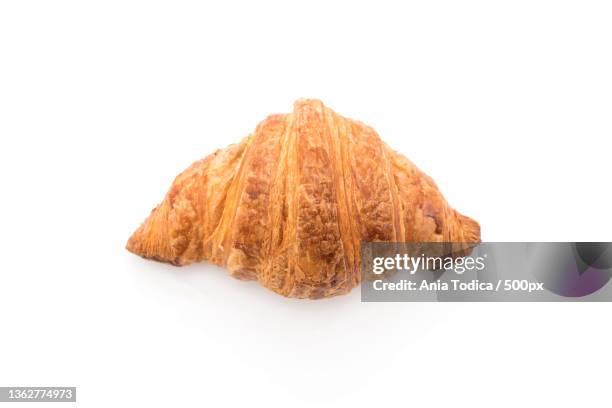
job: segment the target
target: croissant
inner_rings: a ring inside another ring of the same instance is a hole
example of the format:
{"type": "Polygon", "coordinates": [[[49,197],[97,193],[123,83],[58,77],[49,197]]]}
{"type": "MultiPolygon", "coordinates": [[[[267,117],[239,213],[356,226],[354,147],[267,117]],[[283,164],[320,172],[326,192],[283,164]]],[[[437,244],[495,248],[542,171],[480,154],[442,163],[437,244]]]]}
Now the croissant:
{"type": "Polygon", "coordinates": [[[250,136],[193,164],[176,178],[163,200],[129,239],[126,249],[143,257],[178,265],[184,265],[205,260],[227,268],[231,276],[244,280],[256,280],[265,287],[284,296],[317,299],[346,293],[360,283],[360,242],[390,241],[399,242],[480,242],[480,228],[478,222],[460,214],[448,205],[434,182],[407,159],[389,148],[373,129],[362,123],[340,116],[319,101],[302,99],[295,102],[293,113],[271,115],[261,122],[250,136]]]}

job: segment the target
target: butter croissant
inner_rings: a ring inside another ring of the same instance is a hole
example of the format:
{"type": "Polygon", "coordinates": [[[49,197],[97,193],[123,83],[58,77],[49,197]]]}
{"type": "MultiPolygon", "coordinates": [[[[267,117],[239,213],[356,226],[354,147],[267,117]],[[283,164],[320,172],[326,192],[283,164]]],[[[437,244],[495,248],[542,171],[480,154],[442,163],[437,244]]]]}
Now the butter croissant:
{"type": "Polygon", "coordinates": [[[206,260],[227,268],[231,276],[245,280],[258,280],[260,284],[284,296],[303,298],[319,298],[347,293],[360,282],[360,243],[376,241],[414,242],[452,242],[475,243],[480,241],[480,229],[477,222],[458,213],[448,205],[433,181],[406,158],[390,149],[371,128],[362,123],[342,117],[316,100],[297,100],[292,113],[272,115],[261,122],[250,136],[193,164],[176,178],[162,203],[156,207],[128,241],[126,249],[143,257],[178,265],[206,260]]]}

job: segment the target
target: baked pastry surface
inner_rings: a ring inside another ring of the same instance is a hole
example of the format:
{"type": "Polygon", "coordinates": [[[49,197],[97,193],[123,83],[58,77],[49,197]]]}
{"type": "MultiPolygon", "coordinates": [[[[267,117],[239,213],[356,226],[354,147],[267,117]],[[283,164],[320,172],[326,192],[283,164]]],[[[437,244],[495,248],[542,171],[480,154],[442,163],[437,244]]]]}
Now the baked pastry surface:
{"type": "Polygon", "coordinates": [[[406,158],[390,149],[373,129],[362,123],[340,116],[317,100],[297,100],[292,113],[272,115],[261,122],[250,136],[195,163],[176,177],[165,198],[134,233],[127,243],[128,250],[143,257],[179,265],[206,260],[225,267],[234,278],[258,281],[265,287],[285,296],[303,298],[320,298],[346,293],[360,283],[360,242],[388,241],[401,242],[449,242],[476,243],[481,240],[478,222],[460,214],[449,206],[433,181],[406,158]]]}

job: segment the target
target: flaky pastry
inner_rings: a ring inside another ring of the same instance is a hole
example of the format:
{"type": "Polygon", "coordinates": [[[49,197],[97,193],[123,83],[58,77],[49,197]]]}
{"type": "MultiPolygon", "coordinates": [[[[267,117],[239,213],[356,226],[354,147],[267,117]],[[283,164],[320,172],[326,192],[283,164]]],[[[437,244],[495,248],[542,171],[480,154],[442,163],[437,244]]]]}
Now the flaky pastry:
{"type": "Polygon", "coordinates": [[[245,280],[253,280],[281,295],[300,298],[320,298],[347,293],[360,282],[360,246],[362,242],[453,242],[476,243],[481,240],[478,222],[460,214],[449,206],[433,181],[405,157],[390,149],[368,125],[340,116],[317,100],[297,100],[292,113],[271,115],[258,125],[255,131],[240,142],[218,151],[193,164],[176,178],[164,199],[134,233],[127,243],[128,250],[143,257],[178,265],[184,265],[205,260],[227,268],[231,276],[245,280]]]}

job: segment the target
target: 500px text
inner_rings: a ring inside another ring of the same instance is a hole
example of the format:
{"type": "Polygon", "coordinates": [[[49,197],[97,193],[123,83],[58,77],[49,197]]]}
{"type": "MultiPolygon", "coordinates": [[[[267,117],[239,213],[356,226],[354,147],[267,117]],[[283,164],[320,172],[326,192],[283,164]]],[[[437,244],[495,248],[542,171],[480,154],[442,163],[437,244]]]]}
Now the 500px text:
{"type": "Polygon", "coordinates": [[[498,280],[496,283],[492,282],[482,281],[475,279],[468,281],[463,281],[456,279],[450,280],[449,282],[438,280],[431,282],[424,280],[417,282],[404,279],[397,282],[385,282],[381,280],[377,280],[373,281],[372,286],[376,291],[474,291],[515,291],[534,292],[544,290],[543,283],[524,280],[498,280]]]}

